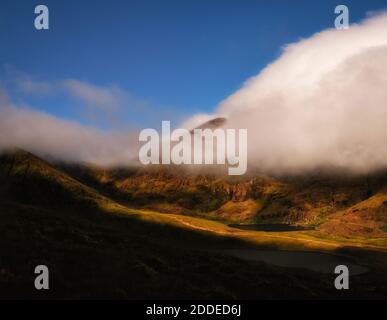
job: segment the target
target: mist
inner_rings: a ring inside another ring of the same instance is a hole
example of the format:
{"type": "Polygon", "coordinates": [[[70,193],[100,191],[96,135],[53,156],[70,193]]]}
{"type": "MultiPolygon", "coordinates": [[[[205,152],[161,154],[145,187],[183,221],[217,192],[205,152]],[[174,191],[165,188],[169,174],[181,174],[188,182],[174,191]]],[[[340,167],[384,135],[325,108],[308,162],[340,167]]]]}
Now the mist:
{"type": "MultiPolygon", "coordinates": [[[[283,47],[282,54],[257,75],[247,80],[240,89],[221,102],[212,115],[206,114],[193,115],[180,126],[192,128],[215,117],[224,117],[228,119],[224,127],[236,129],[248,129],[248,167],[257,168],[263,171],[281,173],[301,172],[323,168],[339,168],[363,173],[387,167],[387,13],[368,18],[360,24],[353,25],[347,30],[328,29],[283,47]]],[[[104,165],[126,165],[134,163],[138,156],[138,133],[118,131],[105,132],[93,127],[57,118],[41,111],[13,105],[4,93],[0,93],[0,149],[16,146],[43,156],[48,156],[67,161],[84,161],[104,165]]]]}
{"type": "Polygon", "coordinates": [[[284,47],[280,57],[255,76],[247,80],[242,88],[220,103],[215,114],[228,119],[227,128],[248,128],[248,143],[249,165],[268,172],[288,173],[313,170],[323,168],[338,168],[362,173],[387,167],[387,13],[369,18],[358,25],[353,25],[347,30],[329,29],[284,47]]]}
{"type": "Polygon", "coordinates": [[[6,103],[0,99],[0,151],[5,149],[17,147],[34,153],[42,157],[58,161],[75,162],[87,162],[107,166],[111,166],[136,164],[137,146],[137,135],[132,132],[104,132],[95,128],[81,125],[75,122],[70,121],[57,118],[43,112],[30,109],[17,107],[6,103]]]}

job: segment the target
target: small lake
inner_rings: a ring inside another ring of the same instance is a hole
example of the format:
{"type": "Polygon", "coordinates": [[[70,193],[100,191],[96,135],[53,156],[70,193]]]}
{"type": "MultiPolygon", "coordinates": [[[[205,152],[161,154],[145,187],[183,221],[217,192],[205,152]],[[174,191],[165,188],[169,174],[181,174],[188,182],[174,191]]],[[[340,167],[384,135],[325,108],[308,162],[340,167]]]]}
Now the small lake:
{"type": "Polygon", "coordinates": [[[258,261],[277,266],[293,268],[303,268],[322,273],[328,273],[333,274],[334,270],[337,265],[346,265],[349,270],[349,275],[359,275],[368,272],[368,268],[352,263],[347,259],[340,256],[316,252],[291,251],[273,250],[242,249],[227,249],[220,252],[226,254],[242,259],[252,261],[258,261]]]}
{"type": "Polygon", "coordinates": [[[273,232],[282,232],[297,231],[310,230],[314,230],[314,228],[313,227],[309,227],[297,226],[285,224],[229,224],[229,227],[236,228],[244,230],[258,231],[273,232]]]}

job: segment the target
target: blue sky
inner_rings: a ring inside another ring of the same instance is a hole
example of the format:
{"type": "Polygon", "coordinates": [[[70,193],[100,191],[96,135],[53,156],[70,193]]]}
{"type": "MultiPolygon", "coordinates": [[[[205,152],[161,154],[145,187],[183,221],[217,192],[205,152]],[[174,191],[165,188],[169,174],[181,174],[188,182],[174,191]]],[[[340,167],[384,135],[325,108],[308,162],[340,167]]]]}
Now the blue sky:
{"type": "Polygon", "coordinates": [[[219,102],[234,92],[250,77],[257,74],[264,67],[278,56],[283,45],[311,35],[320,30],[333,27],[335,5],[345,4],[349,7],[351,24],[363,19],[368,11],[387,9],[387,0],[329,1],[246,1],[209,0],[149,1],[46,0],[42,2],[26,0],[2,0],[0,6],[0,88],[7,93],[14,104],[25,105],[50,113],[58,117],[103,127],[132,123],[141,126],[153,126],[162,117],[179,121],[192,114],[200,112],[211,113],[219,102]],[[39,4],[46,4],[50,11],[50,31],[38,31],[34,29],[34,7],[39,4]],[[93,90],[101,91],[101,95],[92,99],[93,90]],[[117,106],[107,110],[103,107],[111,102],[117,106]],[[100,104],[100,108],[94,108],[94,104],[100,104]]]}

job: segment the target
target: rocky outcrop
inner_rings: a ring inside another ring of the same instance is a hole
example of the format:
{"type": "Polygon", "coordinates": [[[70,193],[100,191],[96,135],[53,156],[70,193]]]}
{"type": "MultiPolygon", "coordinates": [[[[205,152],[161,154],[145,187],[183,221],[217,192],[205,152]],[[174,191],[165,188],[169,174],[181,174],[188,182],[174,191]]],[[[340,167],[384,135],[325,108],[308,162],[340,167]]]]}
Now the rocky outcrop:
{"type": "MultiPolygon", "coordinates": [[[[387,174],[381,172],[365,176],[354,176],[339,174],[320,174],[286,177],[272,177],[260,175],[252,175],[241,178],[234,178],[216,173],[206,172],[196,172],[176,167],[166,167],[160,166],[149,168],[114,169],[101,171],[96,168],[89,168],[89,182],[92,176],[94,180],[93,186],[98,189],[103,189],[112,195],[134,206],[145,206],[169,212],[199,213],[226,220],[243,222],[250,221],[269,223],[285,223],[308,224],[316,226],[321,226],[329,221],[329,217],[336,213],[347,209],[368,199],[387,186],[387,174]]],[[[380,212],[370,208],[365,220],[370,221],[378,216],[380,220],[380,212]]]]}

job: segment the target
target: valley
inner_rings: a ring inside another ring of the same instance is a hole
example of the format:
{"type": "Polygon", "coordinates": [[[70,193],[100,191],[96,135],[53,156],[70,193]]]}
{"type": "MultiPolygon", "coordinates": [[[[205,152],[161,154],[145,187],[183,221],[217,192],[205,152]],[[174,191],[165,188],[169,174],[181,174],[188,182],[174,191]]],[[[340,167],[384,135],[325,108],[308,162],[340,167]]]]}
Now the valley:
{"type": "MultiPolygon", "coordinates": [[[[385,274],[387,262],[387,239],[378,229],[365,236],[359,230],[356,236],[350,236],[346,233],[328,233],[318,226],[308,227],[311,223],[306,220],[299,220],[294,229],[279,230],[275,229],[253,230],[232,224],[232,219],[215,219],[213,215],[224,204],[211,202],[212,193],[204,192],[197,194],[203,205],[210,204],[212,210],[199,212],[198,207],[193,206],[185,212],[184,201],[173,208],[169,202],[160,212],[143,205],[138,194],[128,197],[111,183],[111,175],[115,174],[115,182],[122,187],[121,176],[128,186],[143,178],[134,171],[107,172],[88,177],[60,165],[53,165],[27,152],[19,150],[0,156],[0,235],[0,296],[5,297],[42,298],[125,298],[130,299],[153,298],[223,298],[227,299],[330,298],[386,298],[387,282],[385,274]],[[333,262],[350,264],[354,269],[350,292],[339,292],[333,286],[334,274],[313,269],[311,262],[330,267],[333,262]],[[33,267],[38,264],[48,264],[52,278],[52,291],[39,293],[32,287],[33,267]]],[[[223,182],[231,191],[228,195],[234,198],[233,206],[238,205],[237,197],[245,193],[239,188],[223,182]]],[[[288,220],[275,218],[268,222],[273,226],[284,225],[288,220]]],[[[212,192],[220,193],[219,182],[207,181],[209,185],[217,185],[212,192]]],[[[161,195],[161,203],[165,203],[164,191],[160,188],[155,190],[161,195]]],[[[239,219],[238,223],[246,226],[253,221],[239,219]]],[[[381,207],[372,200],[377,216],[381,207]]],[[[147,184],[157,184],[148,177],[147,184]]],[[[375,186],[377,198],[381,192],[375,186]]],[[[183,193],[181,200],[188,196],[183,193]]],[[[78,170],[91,170],[78,167],[78,170]]]]}

